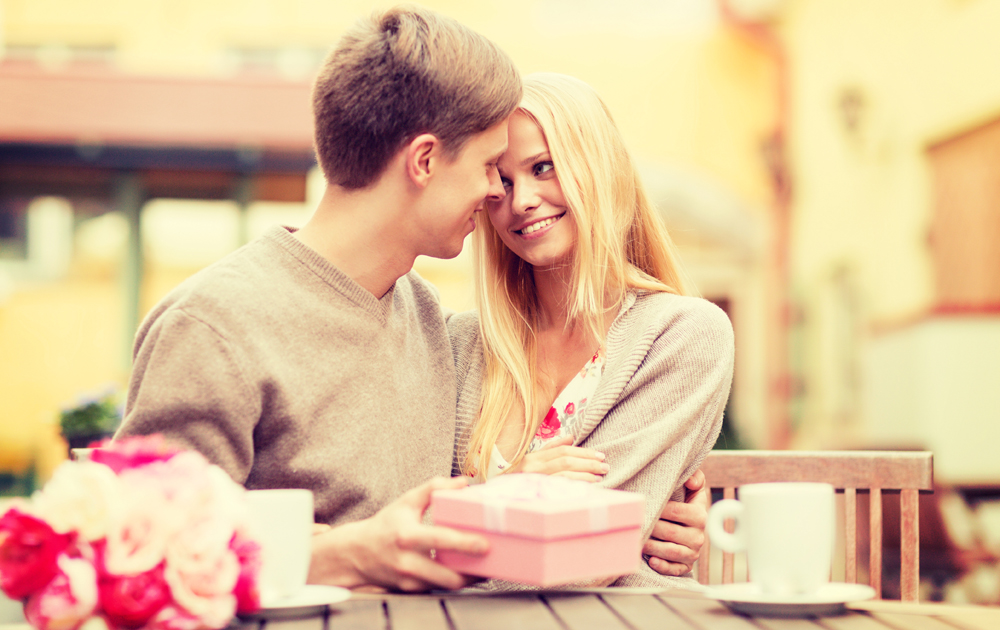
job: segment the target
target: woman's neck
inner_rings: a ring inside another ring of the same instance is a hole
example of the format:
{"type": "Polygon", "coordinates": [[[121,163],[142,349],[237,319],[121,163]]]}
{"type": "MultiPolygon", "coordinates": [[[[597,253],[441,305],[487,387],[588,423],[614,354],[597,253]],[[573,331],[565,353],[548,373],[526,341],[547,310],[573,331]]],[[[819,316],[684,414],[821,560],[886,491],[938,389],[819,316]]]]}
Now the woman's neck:
{"type": "Polygon", "coordinates": [[[535,268],[533,271],[539,315],[537,324],[541,330],[565,329],[569,311],[570,285],[569,266],[564,267],[544,268],[535,268]]]}
{"type": "MultiPolygon", "coordinates": [[[[539,309],[536,332],[540,333],[561,331],[565,334],[572,336],[580,334],[579,321],[568,326],[570,297],[572,282],[570,265],[560,267],[540,268],[533,269],[533,274],[536,292],[536,302],[539,309]]],[[[606,335],[617,313],[619,305],[608,300],[606,295],[604,302],[608,309],[604,314],[603,331],[606,335]]]]}

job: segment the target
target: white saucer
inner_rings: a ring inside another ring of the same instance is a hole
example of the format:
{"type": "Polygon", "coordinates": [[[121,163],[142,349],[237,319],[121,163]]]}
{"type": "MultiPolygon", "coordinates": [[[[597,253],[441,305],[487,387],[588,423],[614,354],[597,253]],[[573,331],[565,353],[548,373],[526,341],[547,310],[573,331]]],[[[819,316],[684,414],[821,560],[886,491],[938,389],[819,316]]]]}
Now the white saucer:
{"type": "Polygon", "coordinates": [[[352,595],[348,589],[333,586],[317,585],[306,585],[300,591],[293,595],[273,601],[262,601],[262,607],[257,611],[240,615],[241,618],[292,618],[318,615],[326,612],[327,606],[347,600],[352,595]]]}
{"type": "Polygon", "coordinates": [[[846,603],[871,599],[876,595],[874,589],[868,585],[833,582],[823,586],[814,593],[807,595],[785,597],[763,594],[756,583],[739,583],[710,586],[704,591],[707,596],[720,601],[735,612],[753,616],[786,617],[820,616],[838,614],[844,612],[846,603]]]}

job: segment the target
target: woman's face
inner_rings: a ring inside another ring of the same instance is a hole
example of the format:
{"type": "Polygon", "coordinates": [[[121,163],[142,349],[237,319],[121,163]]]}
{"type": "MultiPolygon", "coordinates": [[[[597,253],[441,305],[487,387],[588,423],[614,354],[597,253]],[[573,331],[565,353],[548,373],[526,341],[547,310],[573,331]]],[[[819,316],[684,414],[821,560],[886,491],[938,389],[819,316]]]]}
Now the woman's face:
{"type": "Polygon", "coordinates": [[[510,116],[508,128],[508,148],[498,161],[497,166],[506,195],[502,200],[488,202],[487,207],[490,220],[505,245],[523,260],[536,267],[549,267],[568,262],[574,246],[576,234],[575,221],[566,203],[551,158],[546,140],[541,130],[529,117],[519,111],[510,116]]]}

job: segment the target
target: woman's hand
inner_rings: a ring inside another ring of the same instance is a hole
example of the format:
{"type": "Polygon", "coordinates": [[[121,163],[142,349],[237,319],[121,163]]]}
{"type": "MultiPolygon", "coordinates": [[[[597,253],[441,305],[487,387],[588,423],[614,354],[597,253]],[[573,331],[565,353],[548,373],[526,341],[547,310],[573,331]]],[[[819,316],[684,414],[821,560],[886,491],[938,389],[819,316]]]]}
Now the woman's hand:
{"type": "Polygon", "coordinates": [[[510,472],[523,473],[528,472],[562,476],[592,482],[600,481],[610,468],[604,463],[605,455],[595,450],[571,445],[573,441],[572,436],[565,436],[551,440],[538,450],[527,454],[510,472]]]}

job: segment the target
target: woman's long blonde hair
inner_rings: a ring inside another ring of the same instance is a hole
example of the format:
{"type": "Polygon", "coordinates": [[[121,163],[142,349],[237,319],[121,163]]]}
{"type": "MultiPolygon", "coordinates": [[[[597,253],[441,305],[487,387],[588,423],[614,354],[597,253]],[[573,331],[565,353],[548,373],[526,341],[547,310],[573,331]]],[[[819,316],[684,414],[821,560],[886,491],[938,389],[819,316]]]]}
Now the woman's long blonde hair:
{"type": "MultiPolygon", "coordinates": [[[[683,280],[672,241],[646,193],[631,158],[605,104],[588,84],[567,75],[543,73],[525,77],[523,98],[518,110],[534,121],[543,132],[568,207],[575,220],[577,230],[571,277],[569,325],[584,325],[603,345],[606,312],[620,307],[628,288],[686,294],[688,288],[683,280]]],[[[493,449],[506,419],[519,408],[525,410],[525,426],[516,455],[510,463],[514,467],[524,456],[544,413],[537,413],[535,332],[538,312],[532,267],[507,249],[489,220],[480,215],[474,241],[476,297],[485,357],[485,368],[480,414],[470,437],[462,473],[473,476],[487,469],[493,449]]]]}

